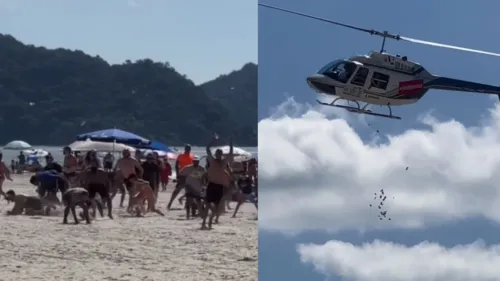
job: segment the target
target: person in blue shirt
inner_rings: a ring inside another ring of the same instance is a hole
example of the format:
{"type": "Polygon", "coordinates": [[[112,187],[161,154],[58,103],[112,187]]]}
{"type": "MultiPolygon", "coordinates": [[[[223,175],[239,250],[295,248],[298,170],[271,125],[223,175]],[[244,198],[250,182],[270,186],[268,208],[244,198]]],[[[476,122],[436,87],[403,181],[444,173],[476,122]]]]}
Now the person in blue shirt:
{"type": "Polygon", "coordinates": [[[60,191],[63,193],[69,188],[69,184],[63,176],[58,173],[54,170],[40,172],[34,175],[30,178],[30,183],[38,187],[37,191],[40,198],[43,198],[50,193],[52,195],[57,195],[57,192],[60,191]]]}

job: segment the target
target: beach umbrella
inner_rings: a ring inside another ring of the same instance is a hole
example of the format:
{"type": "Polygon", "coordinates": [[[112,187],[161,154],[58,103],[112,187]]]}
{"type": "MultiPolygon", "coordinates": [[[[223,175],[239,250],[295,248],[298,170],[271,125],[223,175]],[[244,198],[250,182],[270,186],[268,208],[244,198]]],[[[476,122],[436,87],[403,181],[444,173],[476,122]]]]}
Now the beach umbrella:
{"type": "Polygon", "coordinates": [[[22,150],[23,154],[26,154],[30,156],[37,157],[44,157],[48,155],[49,153],[46,151],[42,149],[29,149],[27,150],[22,150]]]}
{"type": "MultiPolygon", "coordinates": [[[[237,147],[233,147],[234,162],[235,161],[240,162],[247,161],[253,158],[253,155],[249,152],[241,148],[237,147]]],[[[224,156],[228,155],[230,151],[230,146],[222,146],[218,147],[212,147],[211,151],[213,155],[217,149],[221,149],[223,153],[224,156]]]]}
{"type": "Polygon", "coordinates": [[[140,148],[147,149],[157,151],[161,151],[174,153],[175,151],[166,145],[158,141],[153,140],[147,145],[140,148]]]}
{"type": "Polygon", "coordinates": [[[146,150],[142,150],[142,153],[145,155],[155,152],[159,154],[157,155],[162,158],[166,158],[169,160],[173,160],[177,159],[177,155],[176,154],[172,152],[168,152],[160,150],[154,150],[148,149],[146,150]]]}
{"type": "Polygon", "coordinates": [[[19,140],[15,140],[6,144],[3,149],[14,150],[23,150],[32,148],[32,146],[26,142],[19,140]]]}
{"type": "Polygon", "coordinates": [[[129,149],[132,153],[136,149],[132,147],[124,144],[118,143],[106,142],[92,141],[88,140],[86,141],[76,141],[69,145],[70,148],[74,151],[86,151],[95,150],[99,152],[108,152],[121,151],[125,149],[129,149]]]}
{"type": "Polygon", "coordinates": [[[108,130],[103,130],[86,133],[78,135],[76,138],[77,141],[82,141],[89,140],[101,142],[114,142],[128,145],[133,146],[142,146],[149,145],[151,142],[147,139],[136,134],[118,129],[106,129],[108,130]]]}

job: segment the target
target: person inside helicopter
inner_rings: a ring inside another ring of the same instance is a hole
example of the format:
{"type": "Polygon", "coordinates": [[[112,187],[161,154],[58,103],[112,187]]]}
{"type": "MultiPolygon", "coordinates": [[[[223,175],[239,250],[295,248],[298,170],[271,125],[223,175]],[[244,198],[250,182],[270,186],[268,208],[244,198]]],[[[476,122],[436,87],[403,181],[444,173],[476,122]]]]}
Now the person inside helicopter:
{"type": "Polygon", "coordinates": [[[348,61],[335,61],[326,66],[318,72],[320,73],[342,83],[347,83],[352,75],[353,75],[357,68],[356,64],[352,62],[348,61]]]}

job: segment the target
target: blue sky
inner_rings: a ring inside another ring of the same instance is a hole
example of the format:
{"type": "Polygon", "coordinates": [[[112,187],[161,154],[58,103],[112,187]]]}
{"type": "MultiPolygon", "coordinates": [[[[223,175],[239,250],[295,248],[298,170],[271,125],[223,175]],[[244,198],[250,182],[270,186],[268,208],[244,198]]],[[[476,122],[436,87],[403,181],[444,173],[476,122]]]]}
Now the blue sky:
{"type": "Polygon", "coordinates": [[[25,43],[55,48],[60,47],[82,50],[90,55],[99,55],[110,63],[121,63],[128,59],[133,60],[144,58],[150,58],[157,61],[167,61],[180,72],[185,74],[197,84],[211,80],[222,74],[241,68],[245,63],[257,61],[257,8],[254,1],[237,1],[227,0],[205,1],[187,0],[183,1],[167,0],[87,0],[83,1],[49,0],[1,0],[0,5],[0,32],[10,34],[25,43]]]}
{"type": "MultiPolygon", "coordinates": [[[[480,253],[492,250],[495,244],[499,244],[498,208],[494,207],[498,199],[496,183],[500,179],[491,171],[500,168],[500,122],[495,100],[487,96],[431,90],[418,104],[393,108],[394,114],[403,117],[402,121],[369,118],[361,119],[349,114],[346,121],[336,120],[341,112],[321,110],[314,106],[315,94],[306,85],[305,78],[333,60],[380,49],[381,38],[265,8],[259,7],[259,146],[261,191],[259,245],[259,280],[324,280],[326,275],[332,280],[491,280],[491,275],[479,271],[460,279],[460,270],[435,269],[434,275],[405,275],[387,263],[375,268],[375,261],[358,262],[357,268],[329,252],[351,249],[368,256],[370,252],[361,245],[368,242],[376,251],[389,248],[401,262],[430,243],[451,256],[461,252],[454,246],[461,244],[480,253]],[[379,222],[375,212],[368,207],[372,194],[384,187],[398,195],[386,206],[395,213],[392,221],[379,222]],[[321,250],[310,247],[300,255],[296,248],[302,243],[322,244],[321,250]],[[268,119],[277,109],[283,118],[268,119]],[[469,244],[482,239],[486,245],[469,244]],[[319,274],[313,266],[320,268],[327,274],[319,274]],[[368,278],[362,268],[374,274],[368,278]],[[287,235],[287,231],[296,231],[297,235],[287,235]],[[310,207],[311,202],[318,204],[317,208],[310,207]],[[384,243],[373,243],[377,238],[384,243]],[[450,276],[443,272],[457,273],[450,276]],[[318,111],[328,116],[319,116],[318,111]],[[277,149],[286,150],[281,154],[277,149]]],[[[268,0],[259,2],[363,27],[388,31],[415,38],[500,53],[500,37],[496,36],[500,22],[496,14],[500,4],[493,1],[452,1],[412,1],[395,1],[268,0]]],[[[412,60],[420,63],[433,74],[496,85],[500,84],[500,58],[389,40],[385,46],[390,53],[406,55],[412,60]]],[[[384,260],[390,257],[378,254],[377,259],[384,260]]],[[[464,260],[476,258],[470,254],[464,260]]]]}

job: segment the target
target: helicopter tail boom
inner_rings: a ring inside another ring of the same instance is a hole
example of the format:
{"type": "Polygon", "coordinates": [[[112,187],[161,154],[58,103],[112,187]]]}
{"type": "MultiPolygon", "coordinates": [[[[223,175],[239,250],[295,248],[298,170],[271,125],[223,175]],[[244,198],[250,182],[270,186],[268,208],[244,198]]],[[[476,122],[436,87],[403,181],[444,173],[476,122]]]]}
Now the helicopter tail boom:
{"type": "Polygon", "coordinates": [[[500,87],[496,86],[467,81],[458,79],[443,77],[438,77],[424,84],[424,88],[431,89],[446,90],[451,91],[470,92],[474,93],[491,94],[497,95],[500,101],[500,87]]]}

